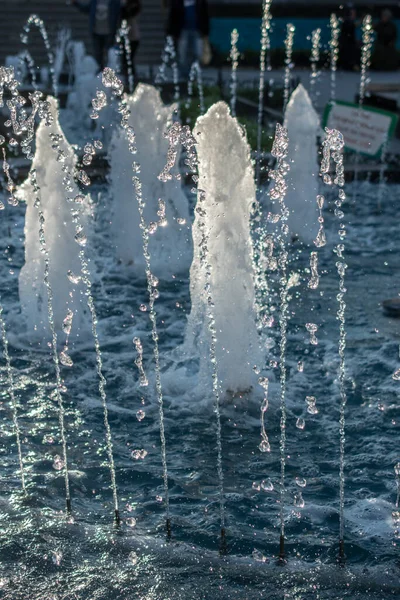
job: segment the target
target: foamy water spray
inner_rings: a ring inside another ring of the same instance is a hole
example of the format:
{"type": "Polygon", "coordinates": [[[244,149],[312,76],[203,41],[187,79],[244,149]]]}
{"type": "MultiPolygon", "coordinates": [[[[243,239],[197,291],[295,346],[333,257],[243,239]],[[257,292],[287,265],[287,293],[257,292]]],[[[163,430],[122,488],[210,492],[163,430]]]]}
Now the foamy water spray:
{"type": "Polygon", "coordinates": [[[293,68],[292,60],[293,46],[295,31],[295,26],[289,22],[287,25],[287,32],[284,44],[285,46],[285,62],[284,85],[284,93],[283,112],[285,113],[286,109],[289,99],[290,83],[290,79],[291,71],[293,68]]]}
{"type": "Polygon", "coordinates": [[[281,467],[280,490],[280,545],[279,556],[280,562],[285,560],[285,522],[284,518],[285,496],[286,442],[286,356],[288,313],[288,288],[287,267],[288,261],[287,240],[289,229],[286,222],[288,218],[288,210],[285,204],[285,198],[287,190],[286,175],[290,168],[286,160],[289,144],[287,130],[277,123],[275,138],[271,154],[277,159],[276,169],[270,174],[275,183],[269,192],[272,201],[279,201],[281,227],[277,236],[279,244],[280,253],[278,262],[280,271],[280,312],[279,316],[280,338],[280,402],[281,414],[280,427],[281,431],[280,444],[280,459],[281,467]]]}
{"type": "Polygon", "coordinates": [[[347,397],[345,381],[346,375],[345,355],[346,345],[345,313],[346,309],[345,296],[346,291],[345,284],[345,275],[347,266],[343,255],[345,248],[343,242],[346,236],[346,227],[344,221],[344,214],[341,208],[346,197],[343,187],[345,182],[343,161],[344,139],[342,134],[337,130],[330,130],[326,128],[326,138],[323,143],[323,157],[321,165],[321,172],[330,177],[329,173],[332,159],[335,165],[335,174],[333,183],[339,187],[338,196],[335,202],[335,215],[339,221],[339,242],[334,250],[337,256],[336,266],[339,277],[339,292],[337,296],[338,305],[337,316],[339,323],[339,342],[338,349],[340,362],[339,369],[340,402],[339,415],[339,450],[340,454],[339,461],[339,492],[340,498],[339,517],[340,521],[339,528],[339,561],[342,566],[345,560],[344,539],[345,522],[344,515],[345,485],[345,409],[347,401],[347,397]]]}

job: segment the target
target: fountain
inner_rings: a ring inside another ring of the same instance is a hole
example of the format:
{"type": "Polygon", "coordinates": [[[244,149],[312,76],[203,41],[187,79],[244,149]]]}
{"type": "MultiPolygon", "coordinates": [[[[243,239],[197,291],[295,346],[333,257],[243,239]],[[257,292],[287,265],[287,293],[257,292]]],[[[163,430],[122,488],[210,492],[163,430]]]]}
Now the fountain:
{"type": "MultiPolygon", "coordinates": [[[[74,170],[77,160],[74,151],[64,136],[58,120],[58,102],[49,96],[48,100],[52,121],[50,125],[42,121],[37,129],[35,155],[32,162],[31,173],[35,175],[34,181],[30,176],[19,188],[16,195],[27,205],[25,221],[25,263],[19,276],[19,292],[22,311],[30,334],[42,339],[49,330],[47,307],[47,292],[45,282],[45,258],[40,246],[37,195],[39,190],[41,200],[43,224],[43,232],[51,258],[48,276],[53,293],[54,323],[56,329],[59,333],[63,331],[63,323],[68,311],[73,313],[73,337],[81,335],[88,327],[88,317],[80,274],[79,249],[75,237],[75,228],[68,204],[65,199],[63,184],[66,174],[66,167],[74,170]],[[51,139],[57,139],[59,150],[57,155],[51,148],[51,139]]],[[[76,184],[71,182],[69,191],[70,195],[70,202],[76,202],[76,207],[84,221],[88,220],[90,209],[89,198],[81,194],[76,184]]]]}
{"type": "Polygon", "coordinates": [[[318,191],[318,181],[319,171],[317,153],[317,137],[320,131],[320,120],[312,105],[311,101],[304,87],[300,84],[293,93],[287,106],[285,114],[285,125],[291,142],[287,159],[290,166],[288,177],[288,190],[285,201],[289,214],[287,222],[291,236],[310,246],[316,238],[318,228],[318,207],[315,199],[318,191]]]}
{"type": "Polygon", "coordinates": [[[207,324],[207,286],[210,286],[217,341],[216,345],[219,385],[223,392],[240,393],[250,390],[257,380],[253,370],[254,365],[262,366],[263,360],[255,323],[252,248],[250,236],[250,216],[255,197],[254,177],[248,145],[242,131],[224,103],[216,103],[204,117],[199,117],[194,130],[199,166],[199,193],[204,195],[202,202],[198,204],[193,230],[194,257],[190,272],[191,311],[186,332],[185,351],[190,355],[200,355],[200,372],[203,378],[209,367],[209,336],[207,324]],[[206,269],[202,265],[203,244],[207,247],[209,282],[206,277],[206,269]],[[231,171],[226,173],[225,154],[230,155],[231,171]]]}
{"type": "MultiPolygon", "coordinates": [[[[168,140],[165,135],[168,126],[172,121],[176,106],[164,106],[157,90],[151,86],[140,84],[133,95],[125,99],[130,111],[129,126],[134,129],[138,151],[135,159],[140,165],[140,175],[145,205],[144,214],[150,229],[150,248],[154,273],[160,278],[168,278],[189,268],[191,257],[190,222],[187,198],[182,189],[179,173],[175,171],[168,181],[162,181],[153,175],[162,171],[168,147],[168,140]]],[[[130,265],[141,275],[144,271],[144,261],[141,238],[139,214],[132,198],[130,170],[133,163],[128,151],[129,143],[125,131],[121,129],[113,134],[109,156],[111,171],[110,180],[113,202],[112,230],[118,258],[130,265]]]]}
{"type": "MultiPolygon", "coordinates": [[[[56,99],[33,91],[27,103],[19,93],[13,70],[0,68],[0,91],[10,148],[20,148],[31,166],[25,182],[15,189],[12,152],[2,137],[4,194],[0,200],[1,279],[0,326],[2,357],[0,516],[4,534],[0,543],[0,591],[5,600],[147,599],[256,598],[327,600],[349,597],[377,600],[399,596],[398,567],[400,472],[398,449],[398,322],[377,312],[382,286],[396,294],[398,190],[385,187],[394,204],[375,215],[376,195],[373,185],[363,187],[363,203],[345,205],[343,137],[337,130],[320,130],[319,117],[302,85],[288,97],[294,27],[287,26],[284,124],[276,127],[269,186],[259,180],[260,137],[252,157],[244,128],[236,121],[237,35],[232,34],[232,112],[224,101],[215,104],[191,127],[181,124],[176,103],[165,107],[155,86],[139,84],[134,93],[123,95],[123,85],[111,68],[92,80],[75,120],[94,122],[92,127],[65,126],[81,102],[60,110],[56,99]],[[87,169],[103,145],[110,161],[106,181],[91,183],[87,169]],[[264,213],[263,195],[269,195],[274,211],[264,213]],[[317,136],[322,138],[322,163],[318,165],[317,136]],[[78,163],[76,147],[80,145],[85,153],[78,163]]],[[[264,0],[259,98],[261,107],[268,59],[271,2],[264,0]]],[[[331,17],[331,98],[335,100],[338,22],[331,17]]],[[[191,68],[188,103],[192,101],[194,78],[198,78],[200,113],[206,112],[201,70],[197,63],[191,68]]],[[[168,60],[176,66],[170,39],[161,80],[168,60]]],[[[313,63],[315,68],[320,35],[315,33],[313,63]]],[[[368,67],[364,51],[363,86],[368,67]]]]}

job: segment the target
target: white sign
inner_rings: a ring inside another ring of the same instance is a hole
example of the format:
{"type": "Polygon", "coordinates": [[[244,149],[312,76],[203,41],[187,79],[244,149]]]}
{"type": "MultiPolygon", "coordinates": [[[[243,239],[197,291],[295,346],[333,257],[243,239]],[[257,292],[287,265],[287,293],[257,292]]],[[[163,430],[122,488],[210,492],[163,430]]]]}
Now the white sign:
{"type": "Polygon", "coordinates": [[[383,144],[390,138],[395,126],[396,119],[396,115],[383,111],[374,110],[367,107],[358,108],[358,105],[338,102],[329,106],[325,120],[325,126],[331,129],[337,129],[343,134],[346,148],[372,156],[378,155],[383,144]]]}

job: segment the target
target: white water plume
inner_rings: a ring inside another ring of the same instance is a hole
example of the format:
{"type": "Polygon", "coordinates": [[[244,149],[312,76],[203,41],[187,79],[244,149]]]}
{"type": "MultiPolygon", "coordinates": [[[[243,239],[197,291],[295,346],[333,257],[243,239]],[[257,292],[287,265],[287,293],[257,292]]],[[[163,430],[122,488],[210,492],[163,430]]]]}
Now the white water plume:
{"type": "Polygon", "coordinates": [[[27,204],[25,223],[25,262],[19,277],[19,290],[22,312],[26,320],[28,333],[44,337],[49,331],[47,304],[47,292],[44,279],[45,273],[45,259],[41,250],[39,234],[39,217],[37,199],[37,191],[33,183],[35,179],[41,192],[41,204],[44,220],[43,226],[49,257],[49,281],[53,291],[54,323],[56,331],[63,332],[63,322],[69,309],[74,313],[74,325],[71,335],[75,336],[88,325],[87,311],[80,275],[79,247],[82,243],[86,244],[86,239],[78,241],[75,236],[75,229],[70,208],[65,198],[63,181],[67,184],[71,202],[74,202],[83,220],[87,221],[89,202],[88,197],[81,194],[75,182],[70,179],[66,181],[66,166],[73,171],[77,160],[72,147],[67,141],[58,121],[58,103],[54,98],[48,97],[49,109],[53,119],[51,125],[41,122],[36,133],[36,149],[31,169],[36,177],[29,177],[20,187],[16,195],[27,204]],[[52,150],[50,137],[58,143],[60,149],[57,154],[52,150]]]}
{"type": "Polygon", "coordinates": [[[192,306],[186,333],[186,351],[190,354],[200,354],[200,372],[209,374],[209,333],[207,321],[207,294],[206,275],[202,262],[203,247],[205,243],[210,268],[209,283],[211,289],[216,335],[216,356],[221,390],[235,393],[248,390],[258,382],[252,367],[263,363],[256,327],[251,240],[250,235],[250,214],[255,198],[254,174],[250,156],[250,149],[244,134],[237,121],[230,115],[228,106],[222,101],[210,108],[205,116],[199,118],[194,129],[199,163],[199,191],[203,202],[198,202],[193,230],[194,257],[190,272],[190,286],[192,306]],[[204,222],[207,238],[206,243],[200,224],[204,222]]]}
{"type": "MultiPolygon", "coordinates": [[[[129,126],[134,129],[137,147],[136,159],[140,167],[140,175],[144,204],[144,216],[150,232],[149,248],[152,258],[152,271],[157,277],[166,279],[189,268],[191,258],[190,219],[187,199],[182,187],[178,170],[174,168],[171,178],[167,181],[162,181],[157,177],[164,167],[169,143],[165,134],[172,121],[175,105],[164,106],[159,93],[153,86],[140,84],[133,95],[126,98],[126,104],[130,111],[129,126]]],[[[119,129],[114,133],[109,157],[111,169],[110,180],[114,204],[112,220],[112,232],[118,258],[130,265],[137,272],[144,275],[145,263],[143,253],[139,211],[133,197],[131,176],[132,164],[132,157],[129,152],[129,141],[125,129],[119,129]]]]}
{"type": "Polygon", "coordinates": [[[320,130],[319,118],[313,107],[309,95],[301,83],[292,94],[285,113],[285,126],[288,132],[290,143],[288,153],[288,161],[290,168],[287,179],[288,189],[285,202],[289,213],[287,223],[292,238],[297,238],[305,244],[311,245],[316,237],[319,229],[318,216],[318,207],[315,199],[318,189],[318,179],[319,169],[317,155],[317,136],[320,130]]]}

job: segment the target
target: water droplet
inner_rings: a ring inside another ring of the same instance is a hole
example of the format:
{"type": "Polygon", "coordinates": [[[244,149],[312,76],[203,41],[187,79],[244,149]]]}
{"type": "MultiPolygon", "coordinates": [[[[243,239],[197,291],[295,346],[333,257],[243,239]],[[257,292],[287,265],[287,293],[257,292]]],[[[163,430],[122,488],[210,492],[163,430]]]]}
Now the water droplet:
{"type": "Polygon", "coordinates": [[[141,410],[138,410],[136,414],[136,416],[138,421],[142,421],[145,417],[145,411],[141,410]]]}
{"type": "Polygon", "coordinates": [[[68,278],[72,283],[77,284],[80,282],[81,278],[80,276],[76,275],[70,270],[69,270],[67,274],[68,278]]]}
{"type": "Polygon", "coordinates": [[[64,462],[60,455],[55,455],[53,462],[53,468],[58,471],[62,470],[64,467],[64,462]]]}
{"type": "Polygon", "coordinates": [[[273,484],[270,479],[265,479],[267,480],[262,480],[260,486],[262,490],[266,492],[270,492],[274,490],[274,488],[273,484]]]}
{"type": "Polygon", "coordinates": [[[260,484],[256,482],[253,482],[252,485],[252,489],[255,491],[260,491],[261,487],[260,489],[260,484]]]}
{"type": "Polygon", "coordinates": [[[295,481],[298,486],[302,488],[306,487],[306,485],[307,483],[305,478],[296,477],[295,481]]]}
{"type": "Polygon", "coordinates": [[[143,459],[147,456],[148,452],[147,451],[143,449],[140,450],[138,449],[131,451],[131,455],[132,459],[136,460],[143,459]]]}
{"type": "Polygon", "coordinates": [[[63,325],[62,326],[64,332],[68,335],[70,335],[73,319],[74,314],[72,310],[68,309],[67,315],[63,321],[63,325]]]}
{"type": "Polygon", "coordinates": [[[301,492],[299,492],[295,494],[294,499],[294,505],[299,508],[303,508],[305,504],[303,497],[301,492]]]}
{"type": "Polygon", "coordinates": [[[129,553],[128,558],[130,563],[132,563],[132,565],[136,565],[139,559],[138,554],[137,556],[136,552],[133,551],[129,553]]]}
{"type": "Polygon", "coordinates": [[[254,549],[252,553],[252,557],[255,561],[264,563],[267,562],[267,558],[259,551],[260,550],[254,549]]]}
{"type": "Polygon", "coordinates": [[[299,372],[303,372],[304,370],[304,365],[303,361],[298,361],[297,368],[299,372]]]}
{"type": "Polygon", "coordinates": [[[87,242],[87,238],[82,228],[75,234],[75,240],[79,245],[83,247],[86,246],[87,242]]]}
{"type": "Polygon", "coordinates": [[[132,528],[136,526],[137,522],[135,518],[131,517],[130,517],[126,519],[125,522],[127,526],[132,528]]]}
{"type": "Polygon", "coordinates": [[[268,441],[264,439],[264,440],[261,441],[259,445],[259,450],[264,453],[269,452],[271,451],[270,445],[268,441]]]}
{"type": "Polygon", "coordinates": [[[52,561],[55,565],[59,566],[61,564],[62,556],[63,556],[61,552],[59,551],[53,551],[52,556],[52,561]]]}
{"type": "Polygon", "coordinates": [[[73,366],[73,362],[71,358],[67,353],[65,350],[60,353],[60,362],[65,366],[71,367],[73,366]]]}
{"type": "Polygon", "coordinates": [[[395,371],[395,372],[392,376],[393,379],[397,381],[400,381],[400,367],[399,369],[395,371]]]}
{"type": "Polygon", "coordinates": [[[163,500],[162,496],[158,495],[155,498],[158,503],[162,503],[163,501],[163,500]]]}
{"type": "Polygon", "coordinates": [[[296,427],[302,430],[305,428],[305,420],[303,418],[299,417],[296,422],[296,427]]]}
{"type": "Polygon", "coordinates": [[[145,304],[141,304],[139,307],[139,310],[143,312],[146,312],[147,310],[147,306],[145,304]]]}
{"type": "Polygon", "coordinates": [[[157,231],[158,225],[156,222],[150,222],[148,228],[148,232],[151,236],[152,235],[157,231]]]}

